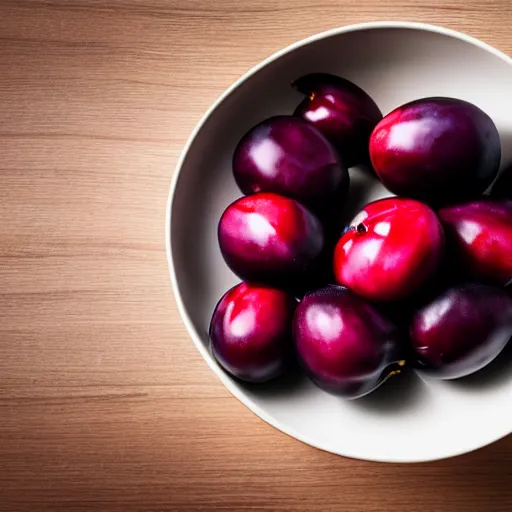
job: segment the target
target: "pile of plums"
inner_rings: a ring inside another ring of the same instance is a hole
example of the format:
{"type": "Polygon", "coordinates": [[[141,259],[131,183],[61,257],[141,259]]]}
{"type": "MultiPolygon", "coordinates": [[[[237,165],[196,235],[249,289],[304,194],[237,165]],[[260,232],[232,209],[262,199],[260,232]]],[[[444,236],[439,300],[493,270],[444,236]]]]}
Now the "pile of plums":
{"type": "Polygon", "coordinates": [[[458,99],[442,97],[419,99],[404,105],[384,116],[370,96],[352,82],[330,74],[309,74],[291,85],[306,96],[292,115],[275,116],[254,126],[240,140],[233,154],[234,179],[245,196],[226,207],[217,230],[220,249],[228,267],[244,281],[228,291],[217,304],[210,325],[211,351],[221,366],[234,377],[249,382],[264,382],[279,376],[298,361],[311,380],[323,390],[348,398],[360,398],[408,366],[442,379],[460,378],[478,371],[497,357],[512,336],[512,297],[507,285],[512,281],[512,167],[496,180],[501,158],[500,136],[491,118],[475,105],[458,99]],[[340,219],[351,188],[348,168],[358,165],[370,166],[392,195],[366,205],[346,227],[340,219]],[[490,195],[483,194],[496,181],[490,195]]]}

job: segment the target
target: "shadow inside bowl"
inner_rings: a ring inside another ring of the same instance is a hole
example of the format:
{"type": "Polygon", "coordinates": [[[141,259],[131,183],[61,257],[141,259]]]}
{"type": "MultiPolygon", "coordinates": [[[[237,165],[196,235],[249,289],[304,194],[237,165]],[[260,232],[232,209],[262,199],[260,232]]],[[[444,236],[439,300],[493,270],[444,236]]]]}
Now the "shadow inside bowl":
{"type": "Polygon", "coordinates": [[[509,382],[512,371],[512,340],[507,345],[497,358],[484,368],[473,374],[463,378],[454,380],[447,381],[450,385],[462,388],[467,388],[474,392],[486,392],[498,387],[505,386],[509,382]]]}
{"type": "Polygon", "coordinates": [[[369,202],[368,197],[371,196],[373,201],[385,197],[394,195],[387,190],[371,168],[362,165],[354,167],[349,170],[350,178],[350,182],[349,195],[345,206],[344,207],[342,216],[343,224],[347,225],[357,213],[361,211],[369,202]]]}
{"type": "Polygon", "coordinates": [[[501,165],[501,169],[504,169],[512,164],[512,132],[507,129],[500,130],[500,137],[502,150],[501,165]]]}
{"type": "Polygon", "coordinates": [[[364,410],[386,414],[395,414],[411,410],[417,407],[426,391],[427,384],[411,369],[401,371],[403,372],[399,375],[391,378],[379,388],[370,394],[359,399],[350,402],[353,406],[364,410]]]}
{"type": "Polygon", "coordinates": [[[297,364],[288,370],[285,374],[278,378],[266,383],[260,383],[256,384],[238,381],[239,385],[247,391],[259,397],[257,398],[282,398],[299,392],[306,386],[310,384],[309,380],[305,374],[300,369],[297,364]]]}

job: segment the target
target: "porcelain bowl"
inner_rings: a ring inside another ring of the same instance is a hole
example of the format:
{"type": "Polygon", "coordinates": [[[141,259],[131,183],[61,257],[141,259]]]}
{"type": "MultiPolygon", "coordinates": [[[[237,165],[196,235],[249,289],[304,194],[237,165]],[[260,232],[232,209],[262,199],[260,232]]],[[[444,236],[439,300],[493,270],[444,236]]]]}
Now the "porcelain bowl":
{"type": "MultiPolygon", "coordinates": [[[[326,72],[340,75],[356,83],[371,95],[385,114],[405,102],[428,96],[451,96],[472,102],[489,114],[498,127],[502,142],[502,167],[510,163],[512,156],[512,60],[501,52],[471,37],[441,28],[422,24],[385,22],[343,27],[308,38],[278,52],[253,68],[222,94],[197,125],[184,149],[175,171],[167,208],[167,252],[172,282],[180,312],[193,341],[206,362],[230,392],[261,418],[296,439],[335,454],[374,461],[409,462],[433,460],[465,453],[486,445],[512,432],[512,357],[503,357],[479,374],[459,381],[434,381],[412,373],[402,379],[393,379],[378,391],[360,400],[346,401],[321,391],[306,378],[296,375],[263,386],[245,385],[234,380],[221,369],[211,355],[208,345],[208,326],[214,306],[225,291],[239,281],[226,266],[220,254],[217,238],[217,223],[226,206],[241,195],[232,176],[231,160],[236,143],[246,131],[261,120],[276,114],[291,114],[302,97],[289,86],[293,79],[312,72],[326,72]]],[[[390,194],[370,173],[356,167],[351,169],[351,196],[347,219],[369,201],[390,194]]]]}

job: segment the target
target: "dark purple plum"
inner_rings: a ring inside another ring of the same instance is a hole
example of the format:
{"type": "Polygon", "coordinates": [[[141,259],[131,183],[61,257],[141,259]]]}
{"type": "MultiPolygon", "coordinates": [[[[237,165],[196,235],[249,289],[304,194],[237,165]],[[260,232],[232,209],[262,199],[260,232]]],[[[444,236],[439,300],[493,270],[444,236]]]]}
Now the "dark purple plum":
{"type": "Polygon", "coordinates": [[[239,199],[227,207],[220,220],[218,230],[219,245],[224,259],[233,272],[246,281],[261,282],[280,287],[297,289],[307,285],[310,280],[314,280],[324,258],[324,233],[320,221],[310,211],[297,201],[272,193],[259,193],[239,199]]]}
{"type": "Polygon", "coordinates": [[[297,303],[293,297],[280,290],[264,286],[245,283],[241,283],[227,291],[217,305],[212,317],[209,331],[212,353],[221,366],[231,374],[241,380],[249,382],[265,382],[281,375],[293,359],[292,322],[297,303]]]}
{"type": "Polygon", "coordinates": [[[401,342],[397,329],[372,306],[347,288],[336,286],[330,286],[306,295],[298,306],[294,320],[294,339],[300,362],[308,375],[317,386],[333,394],[352,399],[368,394],[379,386],[390,376],[400,372],[400,367],[404,365],[401,342]]]}
{"type": "Polygon", "coordinates": [[[433,376],[443,379],[455,379],[469,375],[483,368],[498,356],[512,335],[512,300],[503,289],[481,284],[465,284],[449,288],[414,313],[410,328],[410,337],[413,349],[418,359],[418,367],[433,376]]]}
{"type": "Polygon", "coordinates": [[[370,156],[374,169],[386,187],[395,194],[407,196],[437,204],[443,204],[462,199],[472,199],[485,191],[496,177],[499,167],[501,155],[500,137],[493,121],[487,114],[473,104],[453,98],[427,98],[414,101],[396,109],[389,114],[375,127],[370,140],[370,156]]]}
{"type": "Polygon", "coordinates": [[[344,163],[349,167],[359,164],[369,164],[368,144],[370,136],[375,126],[382,118],[382,113],[371,97],[363,90],[353,83],[341,77],[325,73],[315,73],[303,76],[292,83],[292,87],[307,96],[299,105],[294,113],[314,126],[332,143],[339,153],[344,163]]]}
{"type": "Polygon", "coordinates": [[[266,120],[252,128],[240,141],[235,150],[233,161],[233,170],[235,179],[239,187],[244,194],[259,192],[274,192],[298,200],[314,210],[323,209],[328,205],[337,205],[344,202],[348,191],[349,179],[347,168],[341,163],[335,150],[322,134],[311,125],[296,117],[290,116],[277,116],[266,120]]]}
{"type": "Polygon", "coordinates": [[[512,200],[512,166],[509,166],[502,172],[494,184],[492,189],[491,194],[494,198],[501,199],[507,199],[512,200]]]}
{"type": "Polygon", "coordinates": [[[503,286],[512,280],[512,201],[504,200],[495,200],[485,197],[478,200],[447,207],[440,209],[438,214],[445,231],[449,255],[455,268],[463,275],[474,280],[492,283],[503,286]]]}

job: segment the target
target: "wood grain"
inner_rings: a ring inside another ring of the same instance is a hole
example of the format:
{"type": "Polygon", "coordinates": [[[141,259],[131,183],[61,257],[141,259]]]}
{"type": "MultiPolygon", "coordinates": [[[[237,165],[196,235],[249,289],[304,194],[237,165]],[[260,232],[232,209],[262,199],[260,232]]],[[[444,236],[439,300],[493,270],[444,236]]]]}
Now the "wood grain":
{"type": "Polygon", "coordinates": [[[233,80],[272,52],[303,37],[336,26],[369,20],[396,19],[431,22],[464,31],[512,54],[510,0],[458,0],[435,2],[392,0],[266,0],[246,2],[239,0],[153,0],[1,1],[0,8],[0,508],[1,512],[81,510],[128,511],[198,511],[227,510],[380,512],[389,509],[430,512],[505,512],[512,509],[512,437],[473,454],[442,462],[408,466],[374,464],[344,459],[310,448],[278,432],[251,414],[220,385],[194,348],[178,316],[169,283],[164,244],[164,215],[168,188],[180,149],[204,110],[233,80]]]}

